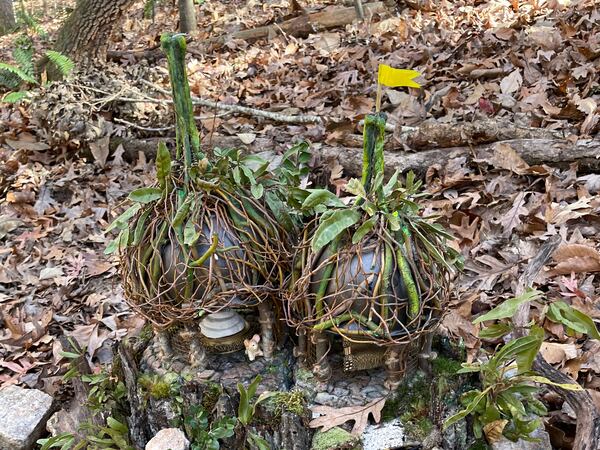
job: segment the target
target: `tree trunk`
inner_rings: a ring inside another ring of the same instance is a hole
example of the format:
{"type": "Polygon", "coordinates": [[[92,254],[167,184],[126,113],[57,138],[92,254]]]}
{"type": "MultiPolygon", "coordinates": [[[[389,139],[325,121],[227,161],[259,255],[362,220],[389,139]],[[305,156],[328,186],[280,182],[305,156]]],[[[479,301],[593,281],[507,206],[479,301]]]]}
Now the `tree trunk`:
{"type": "Polygon", "coordinates": [[[184,33],[190,34],[196,32],[197,28],[197,24],[194,6],[194,0],[179,0],[180,31],[184,33]]]}
{"type": "MultiPolygon", "coordinates": [[[[126,10],[133,4],[135,0],[79,0],[75,9],[61,27],[55,46],[55,50],[67,56],[81,65],[88,61],[105,61],[110,38],[113,32],[120,24],[126,10]]],[[[49,79],[55,79],[60,78],[60,74],[48,72],[49,79]]],[[[43,61],[41,65],[45,66],[48,61],[43,61]]]]}
{"type": "Polygon", "coordinates": [[[0,0],[0,36],[7,34],[12,31],[16,28],[16,24],[12,0],[0,0]]]}

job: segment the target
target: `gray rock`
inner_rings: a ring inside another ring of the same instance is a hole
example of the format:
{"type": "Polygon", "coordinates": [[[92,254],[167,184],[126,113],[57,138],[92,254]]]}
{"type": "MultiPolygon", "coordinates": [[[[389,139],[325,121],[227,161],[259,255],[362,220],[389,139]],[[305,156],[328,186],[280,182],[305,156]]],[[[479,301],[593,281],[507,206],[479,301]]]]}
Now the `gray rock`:
{"type": "Polygon", "coordinates": [[[520,440],[516,442],[511,441],[502,436],[500,440],[492,445],[492,450],[552,450],[549,436],[547,432],[540,428],[531,433],[531,437],[539,439],[539,441],[535,442],[520,440]]]}
{"type": "Polygon", "coordinates": [[[333,395],[329,394],[325,392],[318,392],[314,399],[314,402],[319,404],[326,405],[330,405],[336,402],[337,401],[337,397],[333,395]]]}
{"type": "Polygon", "coordinates": [[[346,389],[339,387],[337,387],[332,391],[333,395],[340,397],[347,396],[349,393],[350,392],[346,389]]]}
{"type": "Polygon", "coordinates": [[[385,450],[405,446],[405,431],[402,425],[398,419],[379,425],[368,425],[362,435],[362,439],[364,450],[385,450]]]}
{"type": "Polygon", "coordinates": [[[145,446],[145,450],[189,450],[190,444],[183,431],[177,428],[167,428],[159,431],[145,446]]]}
{"type": "Polygon", "coordinates": [[[26,389],[13,385],[0,390],[0,449],[21,450],[31,450],[37,440],[43,432],[47,420],[51,414],[53,401],[52,397],[41,391],[33,389],[26,389]]]}

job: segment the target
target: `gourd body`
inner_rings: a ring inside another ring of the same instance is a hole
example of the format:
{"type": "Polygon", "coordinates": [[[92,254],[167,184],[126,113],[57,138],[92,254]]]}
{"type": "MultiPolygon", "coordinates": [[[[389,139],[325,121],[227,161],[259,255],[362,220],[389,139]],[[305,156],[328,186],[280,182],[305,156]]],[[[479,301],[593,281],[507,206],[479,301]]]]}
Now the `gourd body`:
{"type": "MultiPolygon", "coordinates": [[[[353,312],[357,313],[368,319],[377,325],[381,324],[383,318],[393,318],[385,321],[390,332],[403,330],[402,324],[407,325],[406,313],[408,294],[401,275],[394,262],[391,272],[387,292],[383,292],[382,285],[383,255],[385,246],[384,242],[371,239],[362,245],[346,246],[337,252],[332,252],[330,248],[326,247],[315,261],[309,287],[310,295],[316,297],[325,276],[328,263],[334,265],[323,298],[324,310],[328,312],[335,311],[336,316],[346,313],[353,312]]],[[[354,322],[349,328],[357,328],[354,322]]],[[[339,328],[344,329],[343,324],[339,328]]]]}
{"type": "MultiPolygon", "coordinates": [[[[209,224],[203,224],[200,232],[200,236],[196,244],[191,248],[191,260],[196,260],[209,251],[211,244],[211,236],[216,235],[218,239],[218,247],[227,249],[224,254],[215,253],[204,261],[201,265],[192,269],[194,280],[192,290],[194,299],[200,300],[206,293],[206,288],[213,283],[209,281],[217,277],[226,284],[231,285],[232,281],[240,277],[240,268],[234,261],[246,261],[246,252],[241,246],[239,237],[232,231],[219,224],[216,218],[212,217],[209,224]]],[[[171,288],[164,293],[172,300],[184,297],[187,284],[188,269],[184,252],[181,246],[168,241],[161,248],[161,256],[163,271],[162,281],[171,288]]]]}

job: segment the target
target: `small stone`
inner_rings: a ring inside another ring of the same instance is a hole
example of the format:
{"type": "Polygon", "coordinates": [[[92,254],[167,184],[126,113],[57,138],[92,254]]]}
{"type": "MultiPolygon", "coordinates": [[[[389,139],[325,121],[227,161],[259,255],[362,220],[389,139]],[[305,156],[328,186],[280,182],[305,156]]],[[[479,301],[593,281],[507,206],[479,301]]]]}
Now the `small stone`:
{"type": "Polygon", "coordinates": [[[145,446],[145,450],[189,450],[190,443],[183,432],[183,431],[177,428],[167,428],[159,431],[145,446]]]}
{"type": "Polygon", "coordinates": [[[334,390],[333,388],[332,394],[339,397],[345,396],[349,394],[349,391],[346,389],[338,387],[337,386],[334,390]]]}
{"type": "Polygon", "coordinates": [[[336,402],[337,398],[336,396],[329,394],[325,392],[319,392],[315,397],[314,401],[319,404],[326,405],[333,404],[336,402]]]}
{"type": "Polygon", "coordinates": [[[491,445],[493,450],[552,450],[549,435],[543,428],[539,428],[530,434],[530,437],[538,439],[540,440],[536,442],[531,441],[519,440],[517,442],[513,442],[502,436],[500,440],[491,445]]]}
{"type": "Polygon", "coordinates": [[[395,419],[396,420],[379,425],[369,425],[362,434],[362,439],[364,447],[364,450],[386,450],[392,448],[404,447],[405,443],[405,432],[399,420],[395,419]]]}
{"type": "Polygon", "coordinates": [[[12,385],[0,390],[0,449],[23,450],[29,450],[33,448],[36,440],[40,437],[44,430],[46,422],[52,411],[53,398],[40,390],[22,388],[12,385]]]}

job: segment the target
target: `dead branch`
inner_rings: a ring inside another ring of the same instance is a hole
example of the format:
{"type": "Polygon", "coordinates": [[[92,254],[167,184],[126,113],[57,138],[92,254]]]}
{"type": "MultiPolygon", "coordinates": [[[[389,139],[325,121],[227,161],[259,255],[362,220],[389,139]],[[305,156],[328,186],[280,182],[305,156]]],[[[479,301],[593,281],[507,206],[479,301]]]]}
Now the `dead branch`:
{"type": "Polygon", "coordinates": [[[522,127],[506,121],[488,119],[457,124],[433,122],[425,122],[416,128],[408,131],[402,128],[396,128],[394,135],[395,139],[403,145],[405,149],[415,150],[456,147],[470,145],[476,145],[512,139],[551,139],[563,137],[560,133],[543,128],[522,127]]]}
{"type": "MultiPolygon", "coordinates": [[[[232,39],[239,39],[249,41],[274,36],[278,34],[283,33],[297,37],[305,37],[312,33],[327,29],[343,26],[352,23],[356,18],[356,9],[353,7],[340,7],[304,15],[290,19],[280,23],[236,32],[220,36],[210,39],[205,42],[221,44],[232,39]]],[[[364,16],[367,17],[386,11],[386,8],[383,2],[376,2],[363,5],[364,16]]]]}
{"type": "MultiPolygon", "coordinates": [[[[499,142],[511,146],[527,163],[532,165],[543,164],[561,166],[566,166],[576,161],[581,169],[591,171],[600,169],[600,141],[596,140],[573,142],[556,139],[517,139],[499,142]]],[[[386,175],[390,175],[397,169],[403,172],[410,170],[423,173],[429,168],[439,166],[450,159],[464,157],[471,160],[475,157],[492,153],[497,142],[471,147],[456,147],[426,150],[415,153],[397,150],[392,152],[386,148],[386,175]]],[[[349,174],[360,174],[362,165],[362,150],[357,148],[323,147],[319,151],[323,159],[336,158],[349,174]]]]}
{"type": "MultiPolygon", "coordinates": [[[[555,386],[548,386],[564,398],[576,413],[577,423],[574,450],[591,450],[600,448],[600,415],[589,393],[585,390],[577,391],[566,390],[555,386]]],[[[532,285],[537,275],[542,269],[561,242],[560,236],[556,235],[542,246],[539,252],[530,262],[519,280],[516,290],[516,296],[521,295],[526,289],[532,285]]],[[[555,383],[564,384],[578,384],[573,379],[554,368],[538,353],[533,364],[533,370],[555,383]]],[[[530,304],[527,302],[519,306],[513,317],[513,323],[515,327],[515,337],[520,337],[528,334],[527,325],[529,321],[530,304]]]]}
{"type": "MultiPolygon", "coordinates": [[[[590,171],[600,169],[600,141],[581,141],[575,144],[564,140],[528,139],[520,140],[501,141],[510,146],[528,163],[532,165],[542,164],[566,166],[576,161],[581,169],[590,171]]],[[[386,147],[386,173],[389,177],[397,168],[402,172],[412,170],[423,174],[429,167],[435,167],[450,159],[462,157],[472,159],[492,152],[496,143],[471,147],[457,147],[445,149],[434,149],[413,153],[386,147]]],[[[314,144],[312,151],[323,160],[337,159],[344,168],[347,174],[355,176],[361,174],[362,166],[362,139],[357,135],[351,135],[355,139],[345,141],[345,146],[337,146],[314,144]]],[[[290,142],[280,144],[269,138],[258,137],[249,145],[244,144],[238,136],[223,136],[215,134],[201,142],[204,147],[238,148],[251,152],[259,152],[268,150],[283,151],[290,142]]],[[[158,142],[165,138],[141,139],[127,139],[113,137],[111,141],[111,149],[123,143],[125,151],[124,157],[130,161],[136,160],[140,151],[150,158],[154,157],[158,142]]]]}
{"type": "MultiPolygon", "coordinates": [[[[247,107],[236,105],[224,104],[202,99],[196,97],[192,97],[192,102],[193,104],[242,114],[251,116],[264,118],[278,122],[285,123],[307,124],[322,123],[322,120],[320,116],[312,115],[289,115],[247,107]]],[[[143,83],[151,87],[162,94],[170,96],[170,92],[163,88],[145,80],[139,80],[143,83]]],[[[165,100],[165,102],[170,102],[170,100],[165,100]]]]}

